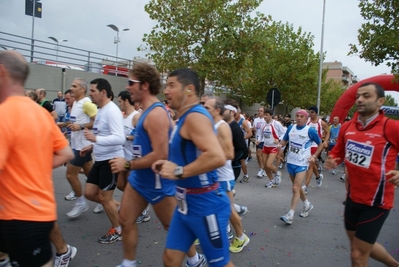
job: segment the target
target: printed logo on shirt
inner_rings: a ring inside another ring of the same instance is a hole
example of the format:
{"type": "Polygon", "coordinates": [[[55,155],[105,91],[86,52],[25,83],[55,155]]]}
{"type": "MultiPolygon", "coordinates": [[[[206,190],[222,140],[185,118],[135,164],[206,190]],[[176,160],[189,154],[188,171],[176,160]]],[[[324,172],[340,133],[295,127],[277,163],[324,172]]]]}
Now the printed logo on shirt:
{"type": "Polygon", "coordinates": [[[346,154],[345,156],[348,161],[353,164],[357,166],[365,168],[369,168],[374,150],[374,146],[373,146],[369,144],[361,143],[348,139],[346,146],[346,154]]]}

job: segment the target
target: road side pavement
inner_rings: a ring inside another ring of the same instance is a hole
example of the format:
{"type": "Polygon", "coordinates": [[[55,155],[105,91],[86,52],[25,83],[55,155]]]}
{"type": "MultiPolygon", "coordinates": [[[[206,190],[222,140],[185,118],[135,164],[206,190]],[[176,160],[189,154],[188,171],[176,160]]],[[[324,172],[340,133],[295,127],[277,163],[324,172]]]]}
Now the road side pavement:
{"type": "MultiPolygon", "coordinates": [[[[307,218],[299,218],[303,203],[298,204],[292,225],[287,225],[278,218],[288,212],[290,206],[291,192],[291,185],[286,170],[282,169],[282,182],[277,188],[265,189],[266,177],[260,179],[255,177],[259,169],[254,159],[248,165],[250,177],[249,183],[237,183],[235,200],[237,204],[248,206],[249,211],[242,219],[244,230],[251,240],[247,247],[240,253],[230,255],[236,267],[247,266],[253,267],[298,266],[302,267],[315,266],[333,267],[340,266],[350,266],[350,249],[343,225],[343,201],[345,197],[344,183],[338,179],[342,172],[342,167],[335,176],[324,170],[324,178],[322,187],[317,189],[314,177],[309,188],[308,200],[315,206],[307,218]]],[[[77,247],[78,251],[76,258],[70,263],[70,267],[113,267],[120,263],[122,258],[122,243],[118,242],[108,245],[98,243],[98,238],[106,233],[110,226],[105,213],[95,214],[92,211],[96,204],[90,202],[90,209],[80,217],[74,220],[68,219],[65,214],[70,210],[74,202],[64,200],[64,196],[70,192],[70,187],[65,178],[65,166],[54,170],[54,177],[60,227],[65,239],[68,243],[77,247]]],[[[151,221],[139,225],[140,240],[137,254],[138,266],[162,266],[162,255],[165,244],[166,233],[157,219],[152,209],[150,209],[151,221]]],[[[399,214],[397,210],[399,203],[396,197],[395,205],[383,227],[378,240],[395,258],[399,260],[399,234],[398,230],[399,214]]],[[[384,266],[371,259],[369,266],[373,267],[384,266]]],[[[115,191],[115,199],[120,200],[122,195],[121,191],[115,191]]],[[[81,181],[84,182],[84,176],[80,175],[81,181]]]]}

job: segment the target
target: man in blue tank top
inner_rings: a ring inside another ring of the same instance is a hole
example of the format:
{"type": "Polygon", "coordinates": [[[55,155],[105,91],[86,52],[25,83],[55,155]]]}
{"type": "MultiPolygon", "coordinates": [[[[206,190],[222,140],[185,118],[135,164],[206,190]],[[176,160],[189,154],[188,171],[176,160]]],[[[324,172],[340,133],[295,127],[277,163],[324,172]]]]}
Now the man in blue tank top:
{"type": "MultiPolygon", "coordinates": [[[[151,164],[158,160],[166,159],[168,155],[168,141],[171,130],[171,121],[168,113],[164,106],[157,97],[161,87],[160,80],[160,75],[154,66],[144,63],[134,65],[133,69],[129,71],[129,79],[126,88],[131,94],[131,100],[142,104],[143,110],[136,126],[133,144],[133,160],[128,160],[121,158],[117,158],[110,160],[111,168],[114,173],[131,171],[123,194],[119,216],[122,228],[122,238],[124,254],[124,258],[120,267],[135,267],[139,264],[136,261],[136,253],[138,241],[138,228],[135,222],[149,203],[152,204],[154,211],[166,230],[168,230],[171,219],[176,206],[175,191],[175,184],[173,181],[161,178],[159,174],[155,174],[151,169],[151,164]]],[[[206,261],[203,256],[197,254],[193,246],[189,254],[196,265],[192,266],[199,267],[205,265],[206,261]]]]}
{"type": "Polygon", "coordinates": [[[229,200],[225,192],[219,188],[218,178],[216,169],[223,166],[226,162],[226,158],[215,133],[213,119],[203,106],[199,105],[199,94],[200,88],[198,76],[193,70],[185,68],[173,71],[168,77],[167,84],[164,92],[171,108],[177,110],[178,121],[169,140],[169,160],[159,160],[153,164],[153,170],[159,173],[162,177],[172,180],[176,180],[176,197],[178,201],[178,206],[174,213],[167,237],[166,248],[164,254],[164,266],[180,266],[186,253],[197,237],[200,241],[202,249],[210,267],[234,266],[230,260],[229,249],[229,243],[226,231],[230,213],[230,205],[229,200]]]}

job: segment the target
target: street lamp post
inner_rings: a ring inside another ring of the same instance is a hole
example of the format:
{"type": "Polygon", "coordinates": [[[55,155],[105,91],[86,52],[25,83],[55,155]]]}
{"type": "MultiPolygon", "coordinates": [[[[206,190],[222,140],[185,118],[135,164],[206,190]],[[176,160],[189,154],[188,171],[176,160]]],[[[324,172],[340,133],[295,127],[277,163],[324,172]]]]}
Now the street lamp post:
{"type": "Polygon", "coordinates": [[[59,42],[66,42],[69,40],[64,40],[66,39],[58,41],[55,37],[47,37],[50,39],[54,41],[55,43],[56,41],[56,67],[58,67],[58,56],[59,46],[59,42]]]}
{"type": "Polygon", "coordinates": [[[323,3],[323,7],[322,24],[321,41],[320,56],[319,67],[318,86],[317,109],[318,107],[319,113],[320,111],[320,99],[321,91],[322,73],[323,55],[323,48],[324,38],[325,12],[325,8],[326,0],[324,0],[323,3]]]}
{"type": "MultiPolygon", "coordinates": [[[[119,35],[119,28],[113,24],[110,24],[106,26],[109,27],[115,31],[116,31],[117,35],[114,39],[114,44],[116,44],[116,49],[115,66],[116,66],[115,71],[115,76],[117,76],[118,68],[118,43],[120,42],[119,35]]],[[[126,28],[125,28],[121,30],[123,31],[127,31],[130,29],[126,28]]]]}

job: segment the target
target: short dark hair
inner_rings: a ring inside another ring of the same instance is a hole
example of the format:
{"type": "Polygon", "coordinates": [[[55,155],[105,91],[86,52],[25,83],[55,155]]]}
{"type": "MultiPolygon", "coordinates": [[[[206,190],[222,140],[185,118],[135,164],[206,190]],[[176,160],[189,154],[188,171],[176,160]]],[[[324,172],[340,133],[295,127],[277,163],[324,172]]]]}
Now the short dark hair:
{"type": "Polygon", "coordinates": [[[133,107],[134,103],[131,99],[131,93],[129,91],[125,90],[123,91],[121,91],[118,96],[119,98],[120,96],[123,101],[128,100],[130,104],[131,105],[132,105],[133,107]]]}
{"type": "Polygon", "coordinates": [[[223,102],[227,105],[230,105],[237,109],[237,113],[239,108],[239,107],[237,102],[235,100],[231,99],[227,99],[223,102]]]}
{"type": "Polygon", "coordinates": [[[365,83],[359,86],[359,88],[364,87],[371,85],[373,85],[375,87],[377,96],[379,98],[385,97],[385,91],[384,89],[380,84],[372,82],[368,82],[366,83],[365,83]]]}
{"type": "Polygon", "coordinates": [[[160,74],[159,73],[157,69],[153,66],[147,63],[134,63],[133,68],[129,71],[129,75],[133,76],[140,81],[141,84],[146,83],[148,83],[149,87],[149,90],[151,95],[155,95],[159,94],[161,86],[160,74]]]}
{"type": "Polygon", "coordinates": [[[167,76],[170,77],[177,77],[178,82],[182,84],[183,86],[192,85],[194,86],[196,95],[199,96],[200,94],[200,83],[199,78],[197,74],[194,70],[187,68],[181,68],[173,71],[167,76]]]}
{"type": "Polygon", "coordinates": [[[69,94],[72,92],[69,88],[68,91],[67,89],[64,93],[64,95],[69,94]]]}
{"type": "Polygon", "coordinates": [[[264,109],[264,114],[266,114],[273,115],[273,111],[270,109],[264,109]]]}
{"type": "Polygon", "coordinates": [[[107,97],[111,99],[112,100],[114,94],[113,94],[111,86],[109,82],[105,79],[101,78],[98,78],[91,81],[90,84],[95,84],[97,89],[100,91],[100,92],[105,90],[106,92],[107,97]]]}
{"type": "Polygon", "coordinates": [[[284,116],[287,117],[291,118],[291,113],[290,115],[289,113],[284,116]]]}

